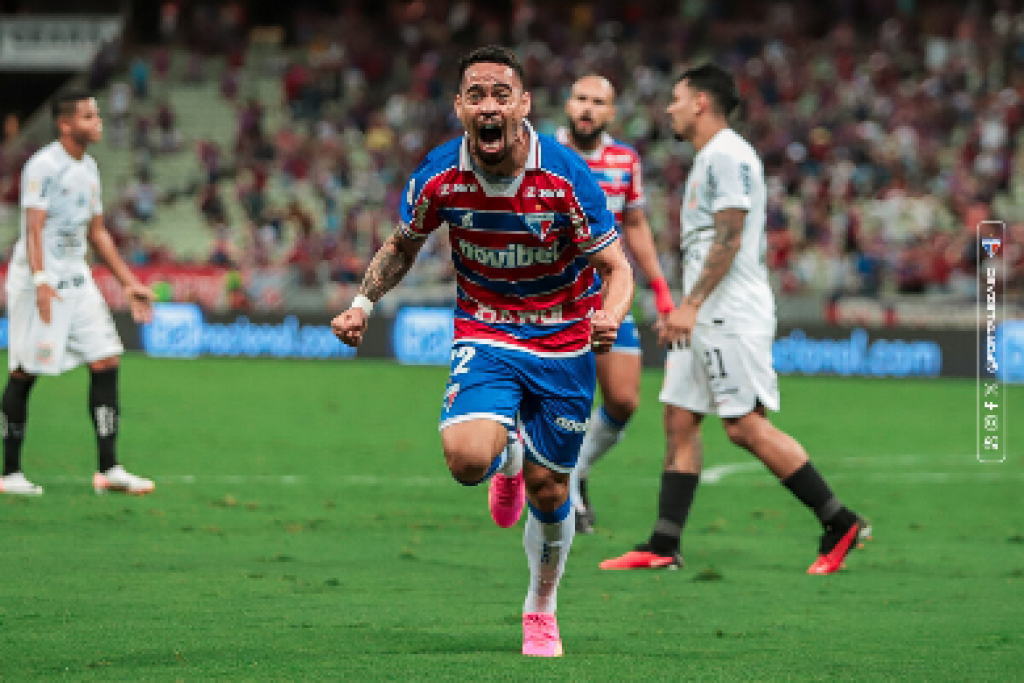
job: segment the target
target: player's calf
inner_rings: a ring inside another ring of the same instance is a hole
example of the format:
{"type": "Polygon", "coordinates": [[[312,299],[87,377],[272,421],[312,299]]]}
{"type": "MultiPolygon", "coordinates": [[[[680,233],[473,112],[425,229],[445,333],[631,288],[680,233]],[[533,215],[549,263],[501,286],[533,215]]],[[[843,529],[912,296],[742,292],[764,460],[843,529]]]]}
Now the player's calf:
{"type": "MultiPolygon", "coordinates": [[[[0,423],[2,427],[4,462],[2,475],[6,477],[20,472],[21,466],[21,450],[26,428],[28,398],[36,377],[22,373],[12,373],[5,388],[0,406],[0,423]]],[[[19,488],[12,483],[9,488],[19,488]]]]}
{"type": "Polygon", "coordinates": [[[89,397],[89,410],[94,426],[97,441],[98,459],[98,472],[105,472],[117,466],[116,450],[116,440],[119,428],[118,368],[116,363],[97,363],[90,366],[91,374],[89,397]]]}

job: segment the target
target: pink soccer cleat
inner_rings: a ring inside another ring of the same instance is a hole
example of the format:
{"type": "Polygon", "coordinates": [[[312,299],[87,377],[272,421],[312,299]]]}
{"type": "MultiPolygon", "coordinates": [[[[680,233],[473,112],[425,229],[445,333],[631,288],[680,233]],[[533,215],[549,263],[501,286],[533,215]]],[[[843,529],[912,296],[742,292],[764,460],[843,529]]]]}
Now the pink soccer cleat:
{"type": "Polygon", "coordinates": [[[499,527],[507,528],[516,524],[520,518],[526,501],[526,494],[525,481],[521,471],[513,477],[508,477],[499,473],[494,474],[490,481],[488,495],[489,507],[494,521],[499,527]]]}
{"type": "Polygon", "coordinates": [[[541,657],[562,657],[563,649],[556,618],[554,614],[540,613],[525,613],[523,617],[523,624],[524,642],[522,650],[522,655],[541,657]]]}

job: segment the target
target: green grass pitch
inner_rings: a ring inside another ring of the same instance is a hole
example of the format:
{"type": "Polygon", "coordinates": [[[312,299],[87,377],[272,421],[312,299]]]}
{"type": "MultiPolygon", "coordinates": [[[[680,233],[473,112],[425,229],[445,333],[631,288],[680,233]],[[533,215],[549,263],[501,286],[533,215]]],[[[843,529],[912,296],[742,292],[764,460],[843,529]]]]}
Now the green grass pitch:
{"type": "MultiPolygon", "coordinates": [[[[875,540],[838,575],[812,578],[803,573],[816,554],[818,525],[764,469],[726,441],[720,425],[709,420],[703,431],[709,480],[701,486],[684,540],[687,569],[675,572],[600,572],[597,563],[645,538],[653,521],[663,449],[658,371],[645,373],[642,405],[625,439],[597,468],[590,483],[601,531],[592,537],[577,537],[558,598],[565,657],[557,661],[521,658],[520,612],[527,576],[519,526],[501,531],[489,521],[485,488],[463,489],[447,475],[436,430],[446,370],[365,361],[328,363],[236,360],[162,361],[129,354],[123,363],[121,457],[128,469],[157,479],[157,493],[144,498],[96,497],[87,483],[96,461],[86,406],[86,371],[39,383],[32,398],[24,464],[27,475],[47,488],[41,499],[0,497],[0,679],[7,680],[594,680],[1020,680],[1024,641],[1024,431],[1010,432],[1011,456],[1005,464],[978,465],[973,454],[975,383],[784,378],[777,424],[801,440],[842,499],[874,522],[875,540]]],[[[1024,415],[1024,388],[1012,387],[1010,414],[1024,415]]]]}

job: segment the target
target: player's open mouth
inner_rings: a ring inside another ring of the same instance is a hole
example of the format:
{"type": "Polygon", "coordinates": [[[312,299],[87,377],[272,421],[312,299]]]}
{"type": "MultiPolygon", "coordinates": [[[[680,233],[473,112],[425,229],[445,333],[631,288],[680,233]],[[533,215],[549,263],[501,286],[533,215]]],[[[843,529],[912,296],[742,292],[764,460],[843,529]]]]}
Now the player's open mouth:
{"type": "Polygon", "coordinates": [[[491,154],[500,152],[502,148],[503,132],[502,126],[498,123],[484,123],[479,126],[478,133],[479,146],[482,152],[491,154]]]}

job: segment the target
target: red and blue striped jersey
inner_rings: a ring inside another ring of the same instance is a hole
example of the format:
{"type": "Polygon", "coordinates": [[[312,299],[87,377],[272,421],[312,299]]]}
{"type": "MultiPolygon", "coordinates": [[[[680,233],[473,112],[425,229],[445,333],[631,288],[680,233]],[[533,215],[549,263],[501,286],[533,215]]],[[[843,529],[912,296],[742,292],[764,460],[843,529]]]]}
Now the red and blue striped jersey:
{"type": "MultiPolygon", "coordinates": [[[[600,143],[596,149],[588,153],[580,152],[607,198],[607,207],[614,214],[617,225],[622,226],[623,214],[626,209],[641,207],[646,203],[643,191],[641,163],[638,153],[630,146],[619,142],[606,133],[602,133],[600,143]]],[[[556,139],[563,145],[569,146],[569,133],[565,127],[556,130],[556,139]]]]}
{"type": "Polygon", "coordinates": [[[407,238],[422,239],[438,228],[447,226],[458,287],[454,339],[507,347],[541,356],[558,357],[578,355],[589,351],[589,316],[601,306],[599,280],[587,257],[613,244],[618,235],[602,191],[580,157],[547,135],[537,135],[528,123],[530,151],[524,172],[516,180],[488,178],[473,166],[466,137],[453,140],[432,150],[410,179],[403,194],[400,229],[407,238]]]}

